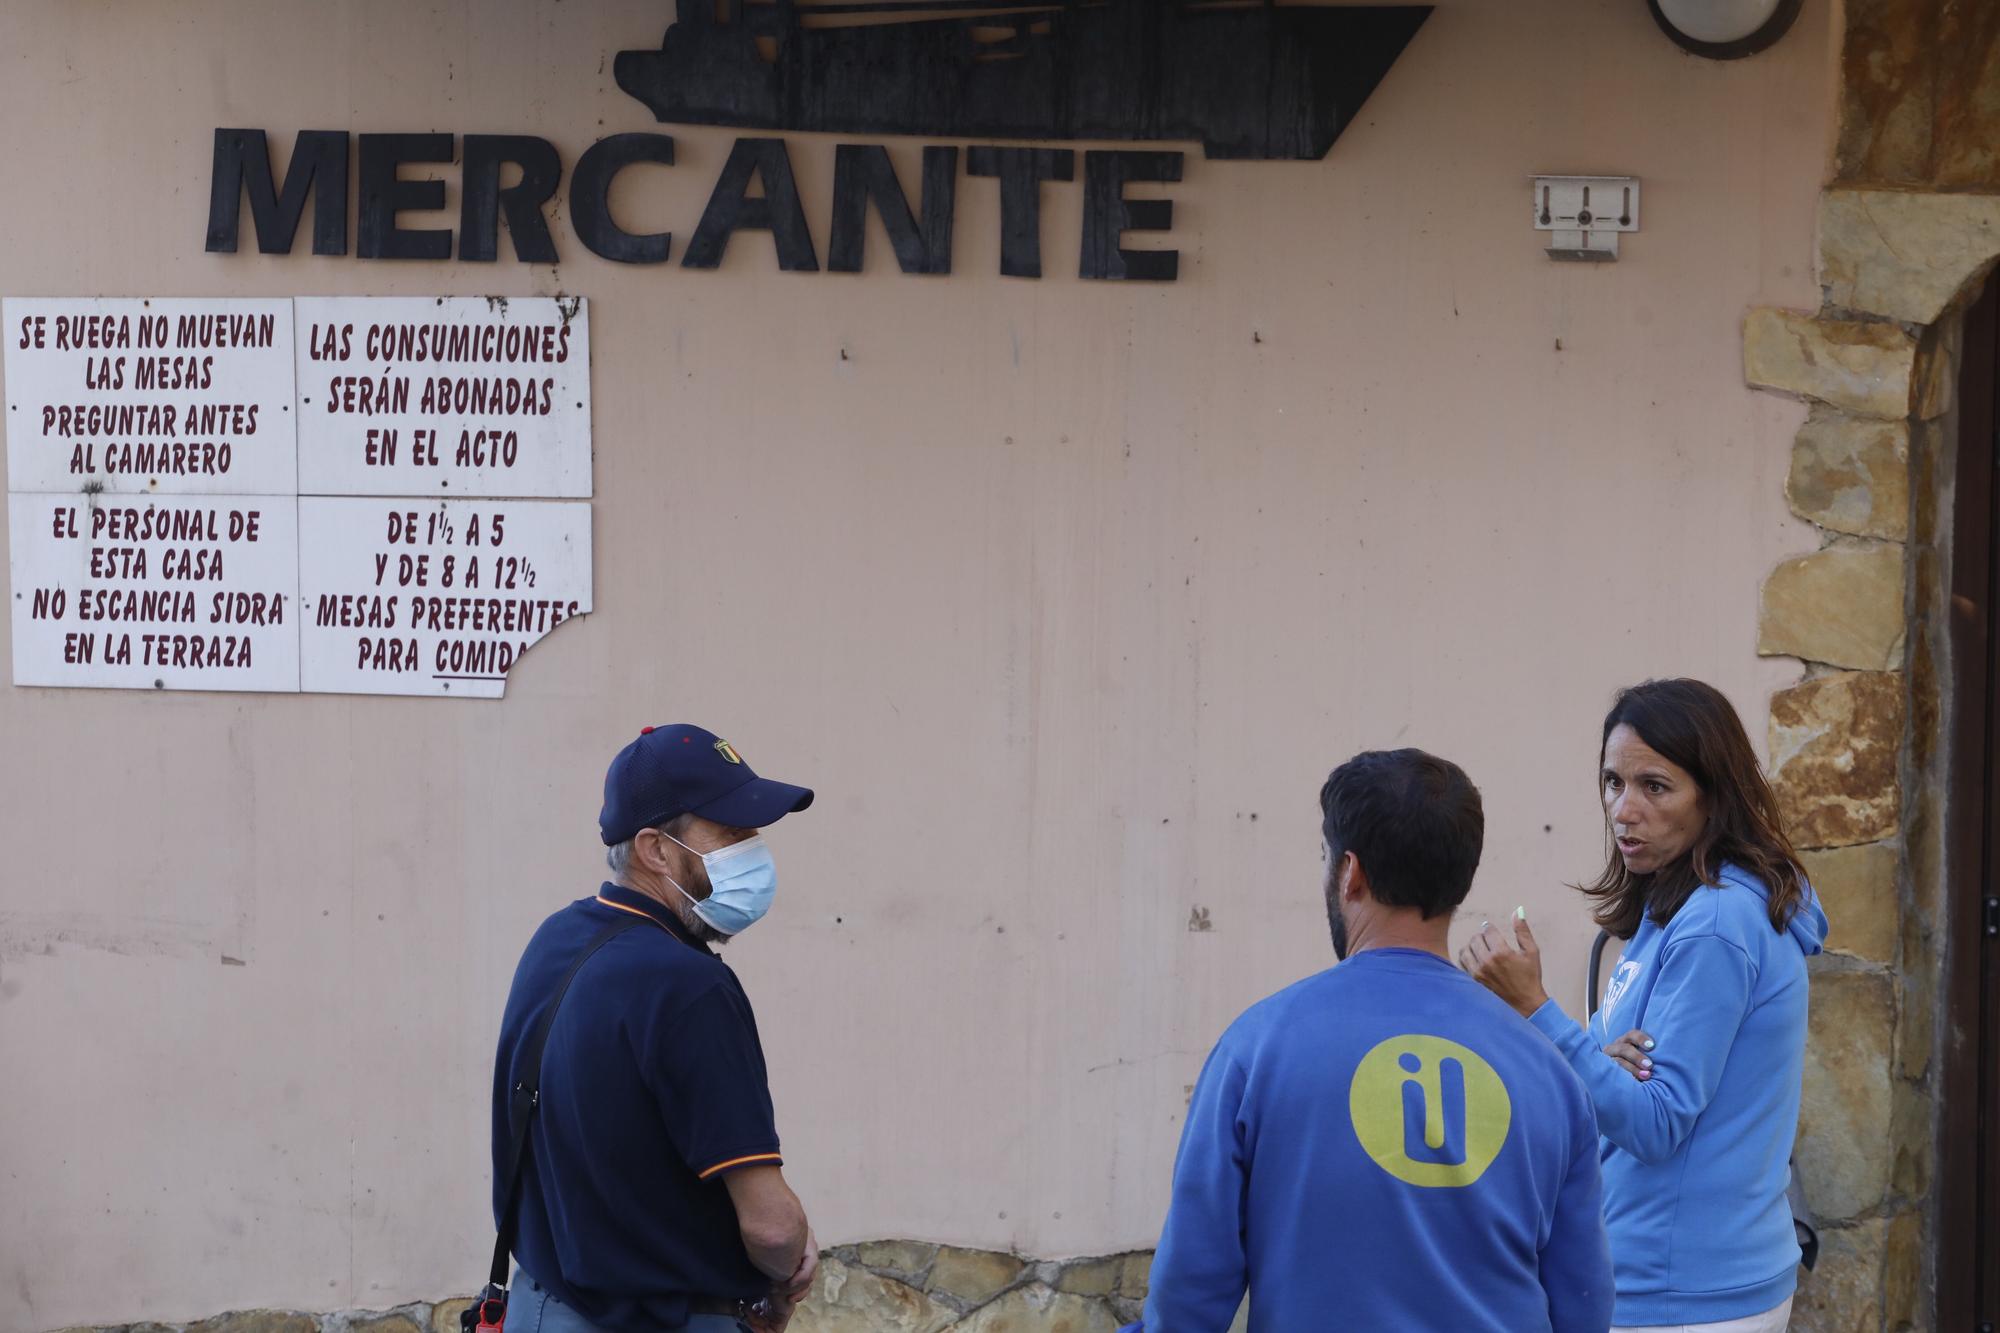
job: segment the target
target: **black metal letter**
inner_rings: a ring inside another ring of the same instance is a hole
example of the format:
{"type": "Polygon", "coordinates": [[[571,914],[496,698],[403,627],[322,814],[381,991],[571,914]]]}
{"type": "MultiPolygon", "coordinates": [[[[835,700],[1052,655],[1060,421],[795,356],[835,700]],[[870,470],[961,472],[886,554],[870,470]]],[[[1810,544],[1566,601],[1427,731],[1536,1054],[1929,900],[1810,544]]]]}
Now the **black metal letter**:
{"type": "Polygon", "coordinates": [[[1122,192],[1129,181],[1180,181],[1184,154],[1174,152],[1092,151],[1086,153],[1083,233],[1080,275],[1087,279],[1174,281],[1177,277],[1178,250],[1136,251],[1119,248],[1124,231],[1166,231],[1172,227],[1172,200],[1127,200],[1122,192]]]}
{"type": "Polygon", "coordinates": [[[1009,276],[1041,278],[1039,211],[1041,181],[1048,180],[1074,180],[1074,151],[974,145],[968,152],[968,173],[974,176],[999,178],[1001,191],[1001,274],[1009,276]]]}
{"type": "Polygon", "coordinates": [[[673,137],[646,133],[620,133],[597,141],[580,157],[573,174],[570,195],[572,224],[582,242],[596,255],[615,262],[641,264],[660,264],[668,260],[672,238],[669,232],[634,234],[621,229],[612,217],[608,197],[614,178],[626,165],[643,160],[669,166],[675,162],[673,137]]]}
{"type": "Polygon", "coordinates": [[[210,252],[235,253],[238,247],[241,197],[247,193],[261,254],[290,254],[309,188],[315,191],[313,254],[340,255],[347,252],[348,133],[344,131],[302,131],[297,135],[281,193],[275,191],[264,130],[216,128],[214,135],[210,214],[205,249],[210,252]]]}
{"type": "Polygon", "coordinates": [[[562,175],[561,159],[549,141],[533,136],[467,135],[464,140],[459,258],[468,261],[496,260],[499,213],[503,207],[518,262],[556,264],[558,255],[541,208],[555,193],[562,175]],[[508,161],[522,167],[522,180],[505,190],[499,186],[502,165],[508,161]]]}
{"type": "Polygon", "coordinates": [[[831,272],[862,272],[868,204],[872,200],[881,218],[900,267],[905,274],[949,274],[951,264],[958,150],[954,147],[925,147],[922,159],[922,225],[920,230],[883,145],[837,145],[828,267],[831,272]]]}
{"type": "Polygon", "coordinates": [[[743,228],[771,231],[780,268],[787,271],[818,271],[818,263],[783,140],[772,138],[737,138],[682,262],[688,268],[718,268],[732,233],[743,228]],[[746,196],[752,176],[760,177],[765,195],[759,199],[746,196]]]}
{"type": "Polygon", "coordinates": [[[361,134],[360,138],[358,234],[357,255],[362,258],[449,259],[453,240],[449,229],[403,229],[395,224],[399,212],[442,210],[447,192],[442,180],[416,181],[398,179],[398,167],[405,162],[448,163],[453,160],[453,135],[445,133],[414,134],[361,134]]]}

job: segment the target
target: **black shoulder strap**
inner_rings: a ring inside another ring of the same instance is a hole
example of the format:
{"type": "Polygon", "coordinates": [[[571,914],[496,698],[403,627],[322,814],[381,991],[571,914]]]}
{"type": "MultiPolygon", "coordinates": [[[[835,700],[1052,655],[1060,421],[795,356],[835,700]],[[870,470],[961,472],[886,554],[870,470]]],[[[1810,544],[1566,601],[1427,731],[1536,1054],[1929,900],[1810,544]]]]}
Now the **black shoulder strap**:
{"type": "Polygon", "coordinates": [[[646,923],[638,916],[627,916],[608,925],[584,947],[562,979],[522,1053],[521,1074],[511,1090],[509,1117],[513,1135],[508,1153],[507,1186],[490,1276],[492,1286],[505,1288],[508,1278],[508,1263],[518,1234],[518,1207],[531,1125],[538,1108],[542,1056],[556,1016],[568,989],[586,962],[602,947],[617,935],[646,923]]]}

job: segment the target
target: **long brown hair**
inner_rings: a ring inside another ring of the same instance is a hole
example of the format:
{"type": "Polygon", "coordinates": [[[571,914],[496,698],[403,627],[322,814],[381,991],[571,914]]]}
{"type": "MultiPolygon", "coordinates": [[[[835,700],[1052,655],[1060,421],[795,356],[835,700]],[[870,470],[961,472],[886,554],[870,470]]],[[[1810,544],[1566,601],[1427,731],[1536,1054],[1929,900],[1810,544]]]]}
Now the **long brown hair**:
{"type": "Polygon", "coordinates": [[[1630,726],[1646,745],[1692,775],[1706,804],[1705,827],[1685,856],[1647,875],[1628,872],[1613,842],[1604,871],[1593,884],[1577,887],[1597,904],[1593,917],[1601,928],[1622,939],[1631,939],[1646,914],[1664,927],[1700,886],[1717,887],[1723,865],[1732,862],[1760,878],[1769,890],[1768,913],[1773,928],[1782,932],[1805,897],[1805,877],[1783,828],[1773,793],[1759,767],[1737,712],[1719,691],[1704,682],[1686,678],[1648,681],[1621,691],[1603,723],[1597,781],[1602,798],[1604,754],[1612,731],[1620,725],[1630,726]]]}

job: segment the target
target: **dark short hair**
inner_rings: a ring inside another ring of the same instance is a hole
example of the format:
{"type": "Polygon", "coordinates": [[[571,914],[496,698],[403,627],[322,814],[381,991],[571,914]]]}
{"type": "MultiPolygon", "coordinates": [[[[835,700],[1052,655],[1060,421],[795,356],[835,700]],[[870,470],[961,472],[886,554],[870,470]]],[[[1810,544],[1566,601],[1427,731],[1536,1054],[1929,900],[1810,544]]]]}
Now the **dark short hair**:
{"type": "Polygon", "coordinates": [[[1352,851],[1366,872],[1375,899],[1387,906],[1417,908],[1427,920],[1455,909],[1469,893],[1483,845],[1484,818],[1480,793],[1459,766],[1419,749],[1360,753],[1331,772],[1320,793],[1325,840],[1335,859],[1352,851]]]}

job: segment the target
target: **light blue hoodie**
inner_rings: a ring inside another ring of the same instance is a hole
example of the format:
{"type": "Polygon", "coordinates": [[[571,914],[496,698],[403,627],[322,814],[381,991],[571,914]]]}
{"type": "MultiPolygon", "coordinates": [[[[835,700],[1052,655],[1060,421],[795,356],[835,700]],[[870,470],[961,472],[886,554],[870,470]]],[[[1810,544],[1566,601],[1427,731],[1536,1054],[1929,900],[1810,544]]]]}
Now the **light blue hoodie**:
{"type": "Polygon", "coordinates": [[[1768,890],[1761,880],[1731,864],[1716,887],[1698,887],[1666,927],[1644,918],[1614,972],[1602,1006],[1586,1031],[1548,1001],[1530,1019],[1557,1046],[1588,1089],[1599,1120],[1607,1226],[1615,1274],[1615,1324],[1636,1326],[1714,1322],[1753,1315],[1781,1305],[1794,1290],[1800,1253],[1786,1197],[1789,1158],[1798,1121],[1808,1014],[1806,957],[1820,952],[1828,921],[1811,890],[1784,932],[1774,930],[1768,917],[1768,890]],[[1600,1050],[1604,1044],[1634,1028],[1655,1040],[1651,1079],[1642,1083],[1600,1050]]]}

